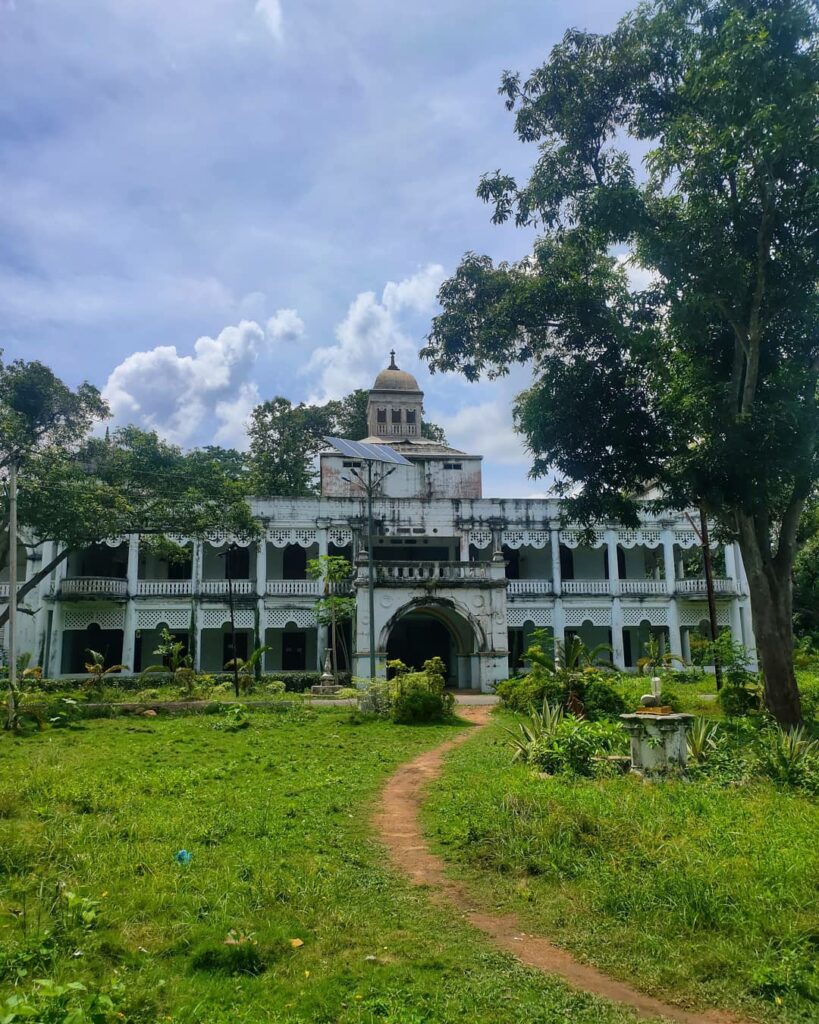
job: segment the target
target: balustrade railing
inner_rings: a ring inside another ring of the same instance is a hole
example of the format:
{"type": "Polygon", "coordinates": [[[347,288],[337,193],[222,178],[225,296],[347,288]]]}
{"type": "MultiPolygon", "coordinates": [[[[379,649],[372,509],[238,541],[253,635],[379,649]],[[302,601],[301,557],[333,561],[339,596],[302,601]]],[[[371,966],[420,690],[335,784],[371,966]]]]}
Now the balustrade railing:
{"type": "Polygon", "coordinates": [[[272,596],[281,595],[299,595],[320,596],[323,592],[323,586],[320,580],[306,579],[300,579],[282,580],[266,580],[265,593],[272,596]]]}
{"type": "Polygon", "coordinates": [[[574,579],[561,581],[561,591],[566,594],[601,595],[608,595],[612,593],[611,581],[603,579],[574,579]]]}
{"type": "Polygon", "coordinates": [[[508,580],[507,591],[508,596],[525,595],[553,594],[553,585],[551,580],[527,579],[508,580]]]}
{"type": "MultiPolygon", "coordinates": [[[[375,569],[376,579],[380,582],[440,581],[445,582],[478,581],[491,579],[491,563],[485,562],[414,561],[376,562],[375,569]]],[[[366,578],[366,568],[360,574],[366,578]]]]}
{"type": "MultiPolygon", "coordinates": [[[[225,579],[217,580],[202,580],[200,583],[200,591],[203,595],[212,596],[226,596],[229,592],[229,582],[225,579]]],[[[248,580],[232,580],[232,590],[235,595],[240,596],[246,596],[255,594],[256,581],[248,580]]]]}
{"type": "Polygon", "coordinates": [[[65,596],[102,596],[125,597],[127,593],[127,580],[120,578],[90,577],[77,577],[73,578],[64,578],[60,583],[60,593],[65,596]]]}
{"type": "MultiPolygon", "coordinates": [[[[677,593],[703,595],[707,594],[706,580],[703,578],[689,578],[675,580],[675,589],[677,593]]],[[[735,581],[725,578],[715,578],[713,582],[715,594],[732,595],[735,591],[735,581]]]]}
{"type": "Polygon", "coordinates": [[[190,596],[193,591],[193,581],[189,579],[172,580],[166,579],[141,579],[137,581],[136,592],[137,596],[190,596]]]}
{"type": "Polygon", "coordinates": [[[621,593],[626,595],[633,594],[667,594],[667,589],[665,580],[649,579],[621,579],[619,582],[619,588],[621,593]]]}

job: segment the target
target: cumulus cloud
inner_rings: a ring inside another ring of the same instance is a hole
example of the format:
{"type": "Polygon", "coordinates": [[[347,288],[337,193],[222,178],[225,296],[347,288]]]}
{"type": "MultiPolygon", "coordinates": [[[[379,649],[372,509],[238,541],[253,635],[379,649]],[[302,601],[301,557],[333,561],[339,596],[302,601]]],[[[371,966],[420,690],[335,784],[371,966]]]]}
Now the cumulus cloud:
{"type": "Polygon", "coordinates": [[[402,314],[428,314],[434,307],[436,294],[444,275],[443,266],[431,264],[410,277],[397,282],[387,282],[379,299],[373,291],[361,292],[355,297],[335,332],[337,345],[315,348],[305,372],[318,374],[318,390],[310,400],[323,401],[340,397],[368,383],[385,364],[389,351],[395,349],[399,366],[410,368],[417,363],[417,344],[410,340],[402,323],[402,314]]]}
{"type": "Polygon", "coordinates": [[[283,14],[280,0],[257,0],[255,7],[255,13],[260,18],[271,35],[280,43],[283,36],[283,14]]]}
{"type": "Polygon", "coordinates": [[[528,465],[531,460],[526,453],[521,436],[514,430],[510,403],[499,400],[492,400],[465,407],[452,414],[442,414],[437,412],[431,418],[444,428],[448,439],[453,446],[474,454],[481,454],[490,462],[503,465],[528,465]]]}
{"type": "Polygon", "coordinates": [[[299,340],[305,336],[305,324],[295,309],[279,309],[267,322],[266,329],[269,336],[277,341],[292,342],[299,340]]]}
{"type": "Polygon", "coordinates": [[[116,423],[132,422],[149,429],[155,429],[170,440],[183,445],[213,440],[224,445],[245,445],[244,425],[251,409],[260,400],[258,390],[251,378],[256,364],[273,341],[255,321],[241,321],[238,325],[224,328],[216,338],[202,336],[194,343],[192,355],[180,354],[175,346],[160,346],[130,355],[111,372],[104,390],[116,423]]]}

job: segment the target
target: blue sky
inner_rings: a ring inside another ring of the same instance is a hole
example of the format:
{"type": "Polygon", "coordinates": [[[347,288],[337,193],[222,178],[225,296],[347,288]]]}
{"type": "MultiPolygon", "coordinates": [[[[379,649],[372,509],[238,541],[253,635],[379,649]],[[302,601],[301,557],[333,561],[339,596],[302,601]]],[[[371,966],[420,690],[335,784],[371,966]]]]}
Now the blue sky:
{"type": "Polygon", "coordinates": [[[605,32],[631,4],[609,0],[142,0],[0,0],[0,344],[7,357],[40,358],[71,384],[87,378],[105,390],[119,422],[136,421],[186,445],[215,442],[242,446],[244,418],[255,402],[282,393],[293,400],[323,400],[368,385],[395,346],[401,366],[419,375],[429,418],[446,426],[452,444],[485,455],[485,495],[542,494],[545,484],[527,479],[527,458],[511,428],[510,400],[528,379],[523,370],[500,382],[471,385],[453,375],[430,377],[416,355],[433,315],[438,284],[469,248],[504,259],[521,257],[532,240],[523,232],[491,226],[488,211],[473,194],[480,174],[498,167],[522,174],[535,152],[517,142],[496,86],[503,68],[531,71],[571,24],[605,32]]]}

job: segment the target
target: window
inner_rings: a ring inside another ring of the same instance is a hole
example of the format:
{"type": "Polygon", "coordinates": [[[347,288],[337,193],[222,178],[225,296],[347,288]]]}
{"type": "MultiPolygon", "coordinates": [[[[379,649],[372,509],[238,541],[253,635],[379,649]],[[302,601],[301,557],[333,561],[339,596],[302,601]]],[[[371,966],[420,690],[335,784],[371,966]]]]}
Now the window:
{"type": "Polygon", "coordinates": [[[416,423],[416,410],[407,410],[406,415],[406,423],[412,425],[416,423]]]}
{"type": "Polygon", "coordinates": [[[282,561],[282,578],[288,580],[301,580],[306,578],[307,551],[299,545],[291,545],[286,546],[283,550],[282,561]]]}
{"type": "Polygon", "coordinates": [[[285,631],[282,636],[282,671],[303,671],[306,667],[306,634],[302,632],[295,632],[285,631]]]}
{"type": "Polygon", "coordinates": [[[445,462],[443,468],[446,470],[455,470],[457,471],[462,470],[462,463],[454,462],[445,462]]]}
{"type": "Polygon", "coordinates": [[[224,559],[225,567],[225,578],[238,579],[245,580],[250,578],[250,553],[248,547],[237,547],[229,550],[224,559]]]}
{"type": "MultiPolygon", "coordinates": [[[[236,656],[244,661],[248,656],[248,634],[244,632],[236,632],[236,656]]],[[[233,660],[234,656],[232,640],[232,634],[229,629],[223,635],[223,665],[233,660]]]]}
{"type": "Polygon", "coordinates": [[[401,424],[401,409],[392,409],[391,412],[391,422],[394,424],[401,424]]]}
{"type": "Polygon", "coordinates": [[[377,411],[377,423],[382,423],[386,424],[387,420],[386,408],[378,408],[377,411]]]}
{"type": "Polygon", "coordinates": [[[362,465],[361,461],[351,460],[343,460],[343,468],[360,468],[362,465]]]}

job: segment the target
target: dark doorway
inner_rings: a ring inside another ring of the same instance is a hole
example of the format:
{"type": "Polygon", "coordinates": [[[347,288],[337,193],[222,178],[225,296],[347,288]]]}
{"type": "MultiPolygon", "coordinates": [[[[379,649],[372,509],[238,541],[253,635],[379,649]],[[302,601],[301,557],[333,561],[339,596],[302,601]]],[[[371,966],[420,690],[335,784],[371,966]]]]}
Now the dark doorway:
{"type": "Polygon", "coordinates": [[[306,634],[302,632],[292,632],[284,631],[282,638],[282,671],[303,671],[306,667],[306,634]]]}
{"type": "Polygon", "coordinates": [[[387,646],[387,660],[399,659],[412,668],[420,670],[425,661],[436,656],[440,657],[446,664],[449,681],[454,682],[457,675],[456,655],[449,630],[442,622],[430,616],[412,615],[396,623],[390,634],[387,646]]]}
{"type": "Polygon", "coordinates": [[[233,660],[234,656],[244,661],[248,658],[249,635],[245,632],[236,632],[236,650],[234,654],[232,633],[229,630],[223,634],[223,666],[233,660]]]}
{"type": "Polygon", "coordinates": [[[230,578],[234,580],[246,580],[250,578],[250,551],[248,547],[237,547],[229,549],[224,559],[225,569],[225,578],[230,578]]]}
{"type": "Polygon", "coordinates": [[[91,660],[89,649],[102,653],[105,667],[121,663],[122,659],[124,632],[120,630],[102,630],[98,625],[91,623],[86,630],[66,630],[63,634],[62,657],[62,672],[73,674],[86,674],[85,664],[91,660]]]}
{"type": "Polygon", "coordinates": [[[306,578],[307,553],[305,548],[298,545],[288,545],[283,550],[283,564],[282,578],[288,580],[302,580],[306,578]]]}
{"type": "Polygon", "coordinates": [[[507,579],[511,579],[515,580],[520,579],[520,549],[512,549],[504,545],[502,549],[503,556],[506,561],[505,574],[507,579]]]}

